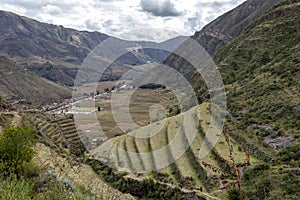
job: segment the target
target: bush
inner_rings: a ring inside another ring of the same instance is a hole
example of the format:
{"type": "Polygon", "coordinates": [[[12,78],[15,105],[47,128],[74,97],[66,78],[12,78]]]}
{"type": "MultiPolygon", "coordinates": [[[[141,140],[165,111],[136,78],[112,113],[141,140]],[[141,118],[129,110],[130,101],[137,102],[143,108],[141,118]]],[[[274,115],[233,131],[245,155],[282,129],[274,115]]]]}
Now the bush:
{"type": "Polygon", "coordinates": [[[233,188],[229,190],[227,194],[228,195],[228,199],[231,200],[240,200],[240,196],[238,190],[235,188],[233,188]]]}
{"type": "Polygon", "coordinates": [[[283,162],[288,162],[292,160],[296,161],[300,159],[300,143],[296,143],[295,145],[282,150],[279,153],[279,159],[283,162]]]}
{"type": "Polygon", "coordinates": [[[0,136],[0,171],[2,175],[7,176],[15,173],[18,177],[23,176],[26,172],[30,172],[30,168],[32,167],[31,160],[33,159],[35,152],[32,147],[36,143],[35,136],[35,131],[27,126],[23,125],[20,127],[16,127],[10,126],[3,129],[3,133],[0,136]]]}

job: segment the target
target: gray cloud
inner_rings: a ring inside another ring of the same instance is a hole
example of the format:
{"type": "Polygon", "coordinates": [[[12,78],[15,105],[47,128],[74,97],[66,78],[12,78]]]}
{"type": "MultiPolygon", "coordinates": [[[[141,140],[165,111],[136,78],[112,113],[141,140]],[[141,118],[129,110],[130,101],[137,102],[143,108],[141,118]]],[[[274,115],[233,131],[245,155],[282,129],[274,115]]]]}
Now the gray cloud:
{"type": "Polygon", "coordinates": [[[204,2],[200,2],[195,5],[198,7],[206,7],[214,9],[218,9],[217,10],[224,7],[225,6],[232,6],[236,5],[237,0],[236,2],[236,0],[232,0],[230,1],[220,1],[204,2]]]}
{"type": "Polygon", "coordinates": [[[90,19],[89,19],[85,21],[85,27],[90,30],[99,30],[100,28],[99,24],[97,22],[93,21],[90,19]]]}
{"type": "Polygon", "coordinates": [[[187,18],[187,19],[184,24],[184,27],[191,32],[197,31],[201,29],[204,25],[203,21],[202,20],[201,21],[202,17],[201,13],[197,12],[195,16],[190,18],[187,18]]]}
{"type": "Polygon", "coordinates": [[[160,1],[156,0],[141,0],[140,5],[144,11],[148,12],[155,16],[167,17],[168,16],[178,16],[182,15],[182,13],[176,10],[175,6],[169,1],[171,0],[164,0],[160,1]]]}
{"type": "MultiPolygon", "coordinates": [[[[195,0],[191,1],[183,0],[96,0],[89,0],[87,3],[80,0],[44,0],[40,1],[32,0],[1,0],[0,9],[14,12],[40,21],[59,25],[80,30],[99,31],[110,35],[115,36],[134,30],[140,30],[146,28],[159,28],[177,31],[182,35],[192,35],[195,31],[199,30],[210,21],[226,11],[246,0],[213,0],[209,2],[206,0],[195,0]]],[[[156,40],[160,41],[169,39],[165,37],[166,34],[144,32],[139,31],[134,34],[125,34],[124,38],[130,38],[135,40],[142,39],[156,40]]],[[[168,34],[167,37],[173,37],[179,34],[168,34]]]]}

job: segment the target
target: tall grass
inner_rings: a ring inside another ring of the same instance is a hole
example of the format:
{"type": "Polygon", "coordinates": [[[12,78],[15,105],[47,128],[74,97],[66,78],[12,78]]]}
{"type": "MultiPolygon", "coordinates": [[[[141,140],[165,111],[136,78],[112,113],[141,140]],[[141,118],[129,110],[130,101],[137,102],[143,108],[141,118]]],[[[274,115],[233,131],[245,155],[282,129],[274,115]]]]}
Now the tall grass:
{"type": "Polygon", "coordinates": [[[24,200],[31,199],[31,195],[33,192],[33,184],[29,183],[25,179],[21,178],[22,179],[17,179],[16,176],[11,176],[11,177],[3,179],[0,179],[0,200],[24,200]]]}

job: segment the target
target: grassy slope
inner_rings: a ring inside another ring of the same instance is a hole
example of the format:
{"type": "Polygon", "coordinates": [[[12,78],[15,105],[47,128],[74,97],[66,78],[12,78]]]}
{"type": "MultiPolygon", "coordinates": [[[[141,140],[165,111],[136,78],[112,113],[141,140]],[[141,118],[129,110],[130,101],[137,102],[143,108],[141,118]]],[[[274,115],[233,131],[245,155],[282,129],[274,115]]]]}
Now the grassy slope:
{"type": "MultiPolygon", "coordinates": [[[[283,136],[293,136],[296,142],[299,141],[299,86],[299,40],[299,19],[300,4],[296,1],[285,1],[250,25],[239,37],[216,53],[215,59],[220,68],[228,93],[228,105],[230,113],[227,119],[228,132],[237,140],[232,139],[235,150],[240,146],[248,148],[252,154],[263,160],[277,160],[277,155],[274,149],[264,144],[263,140],[268,136],[274,137],[283,136]],[[271,126],[271,131],[267,130],[271,126]]],[[[264,167],[259,160],[251,158],[253,166],[247,171],[242,183],[246,198],[263,198],[279,196],[292,199],[297,197],[298,193],[292,189],[299,185],[299,178],[294,172],[299,166],[298,160],[287,162],[272,161],[271,167],[264,167]],[[275,189],[282,186],[281,190],[275,189]]],[[[177,161],[175,167],[179,173],[171,173],[172,180],[176,180],[176,174],[180,177],[190,176],[195,169],[189,165],[190,155],[184,154],[182,158],[177,161]],[[179,162],[182,159],[188,159],[183,162],[179,162]]],[[[223,156],[227,155],[223,137],[216,146],[216,150],[223,156]]],[[[219,165],[214,156],[210,155],[205,159],[210,163],[219,165]]],[[[243,153],[235,155],[238,161],[242,160],[243,153]]],[[[171,166],[163,173],[167,173],[175,169],[171,166]]],[[[145,148],[149,146],[145,140],[141,147],[145,148]]],[[[196,152],[197,145],[193,144],[191,149],[196,152]]],[[[201,125],[205,130],[205,122],[201,125]]],[[[175,121],[174,116],[169,122],[175,121]]],[[[202,141],[200,136],[196,141],[202,141]]],[[[176,132],[172,131],[171,136],[176,132]]],[[[155,137],[150,138],[151,142],[155,137]]],[[[122,136],[123,140],[127,136],[122,136]]]]}
{"type": "Polygon", "coordinates": [[[300,103],[299,83],[300,77],[300,62],[299,58],[300,54],[300,31],[299,27],[300,19],[298,15],[300,8],[300,3],[287,3],[289,4],[280,6],[267,13],[245,30],[242,35],[230,44],[223,48],[216,54],[215,59],[219,66],[225,82],[227,86],[228,96],[228,107],[233,117],[238,123],[241,128],[251,137],[257,138],[260,145],[265,137],[270,136],[274,137],[288,135],[298,138],[300,133],[299,109],[296,108],[300,103]],[[257,125],[271,126],[273,131],[268,131],[263,128],[259,130],[255,130],[257,125]]]}
{"type": "Polygon", "coordinates": [[[299,111],[300,97],[299,87],[300,73],[300,62],[299,58],[300,54],[300,30],[299,26],[300,20],[299,16],[300,8],[300,4],[298,1],[286,0],[270,11],[266,13],[247,28],[238,38],[228,45],[218,51],[215,56],[216,63],[218,63],[226,85],[228,93],[228,108],[231,114],[228,118],[227,126],[229,127],[229,133],[236,138],[255,155],[264,160],[268,161],[270,165],[253,167],[245,172],[245,175],[242,181],[246,198],[275,199],[279,197],[283,199],[299,199],[300,193],[293,188],[299,188],[300,183],[299,170],[299,154],[296,149],[300,150],[298,144],[281,153],[277,154],[274,149],[266,145],[264,141],[266,137],[276,138],[282,136],[292,136],[295,143],[299,144],[300,132],[300,115],[299,111]]]}
{"type": "MultiPolygon", "coordinates": [[[[260,17],[262,14],[268,10],[274,5],[281,0],[248,0],[236,8],[226,13],[207,25],[200,31],[195,33],[192,38],[200,44],[210,55],[214,55],[219,48],[227,44],[241,34],[244,29],[256,19],[260,17]]],[[[186,78],[190,81],[192,85],[197,84],[197,80],[196,82],[195,79],[199,80],[199,74],[195,74],[195,70],[193,66],[182,58],[175,54],[171,54],[163,63],[175,69],[184,74],[186,78]]]]}
{"type": "Polygon", "coordinates": [[[281,0],[268,0],[262,1],[252,0],[248,0],[243,3],[236,8],[226,13],[215,20],[206,26],[200,31],[195,33],[193,37],[195,39],[212,55],[221,47],[225,45],[230,41],[237,37],[244,29],[246,27],[254,20],[261,16],[265,12],[270,9],[273,5],[279,2],[281,0]],[[212,33],[216,33],[226,36],[223,38],[218,36],[217,34],[213,35],[212,33]]]}

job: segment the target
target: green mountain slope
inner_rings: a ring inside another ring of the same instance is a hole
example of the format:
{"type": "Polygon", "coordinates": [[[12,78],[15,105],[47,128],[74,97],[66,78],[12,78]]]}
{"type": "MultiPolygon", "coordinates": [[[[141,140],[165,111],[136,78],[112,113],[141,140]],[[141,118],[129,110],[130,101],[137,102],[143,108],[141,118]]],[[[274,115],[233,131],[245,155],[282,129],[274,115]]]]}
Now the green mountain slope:
{"type": "Polygon", "coordinates": [[[235,40],[218,51],[214,58],[219,67],[227,88],[227,100],[229,113],[227,123],[228,131],[238,142],[249,150],[254,155],[261,159],[266,161],[266,164],[254,166],[244,171],[244,175],[242,179],[242,186],[246,199],[299,199],[300,193],[296,188],[300,188],[300,178],[299,174],[300,158],[299,146],[300,142],[300,93],[299,89],[300,81],[300,36],[299,19],[300,5],[299,1],[287,0],[276,6],[253,23],[235,40]]]}
{"type": "Polygon", "coordinates": [[[67,98],[71,98],[71,90],[49,81],[31,72],[24,70],[20,67],[14,62],[4,57],[0,57],[0,92],[1,96],[5,99],[16,100],[23,100],[27,102],[33,103],[35,105],[43,105],[49,103],[57,102],[67,98]]]}
{"type": "Polygon", "coordinates": [[[215,60],[219,67],[228,90],[228,103],[230,112],[234,118],[242,124],[248,133],[257,137],[262,142],[268,136],[275,137],[289,135],[296,137],[300,135],[300,114],[299,110],[300,98],[299,87],[300,81],[300,44],[300,29],[298,25],[300,21],[299,15],[300,5],[297,1],[283,1],[283,2],[249,26],[238,38],[228,45],[221,49],[216,53],[215,60]]]}
{"type": "MultiPolygon", "coordinates": [[[[209,109],[210,104],[207,102],[201,105],[179,115],[156,122],[121,136],[111,139],[92,151],[94,157],[106,163],[108,162],[116,166],[120,170],[132,172],[128,176],[142,180],[151,177],[158,182],[162,184],[169,184],[180,187],[184,190],[193,190],[204,197],[209,197],[208,193],[212,193],[219,190],[222,184],[232,180],[230,173],[230,167],[232,163],[229,159],[229,152],[224,135],[221,136],[214,148],[205,158],[199,158],[199,150],[205,142],[204,137],[208,130],[210,122],[211,116],[209,109]],[[201,125],[197,127],[199,120],[194,116],[199,114],[201,125]],[[149,156],[142,155],[149,152],[149,156]],[[164,165],[169,163],[171,165],[164,165]]],[[[242,166],[246,158],[245,154],[233,139],[229,137],[232,142],[233,149],[238,165],[242,166]]],[[[251,164],[256,165],[258,160],[251,156],[251,164]]],[[[214,196],[225,197],[223,193],[214,196]]]]}

